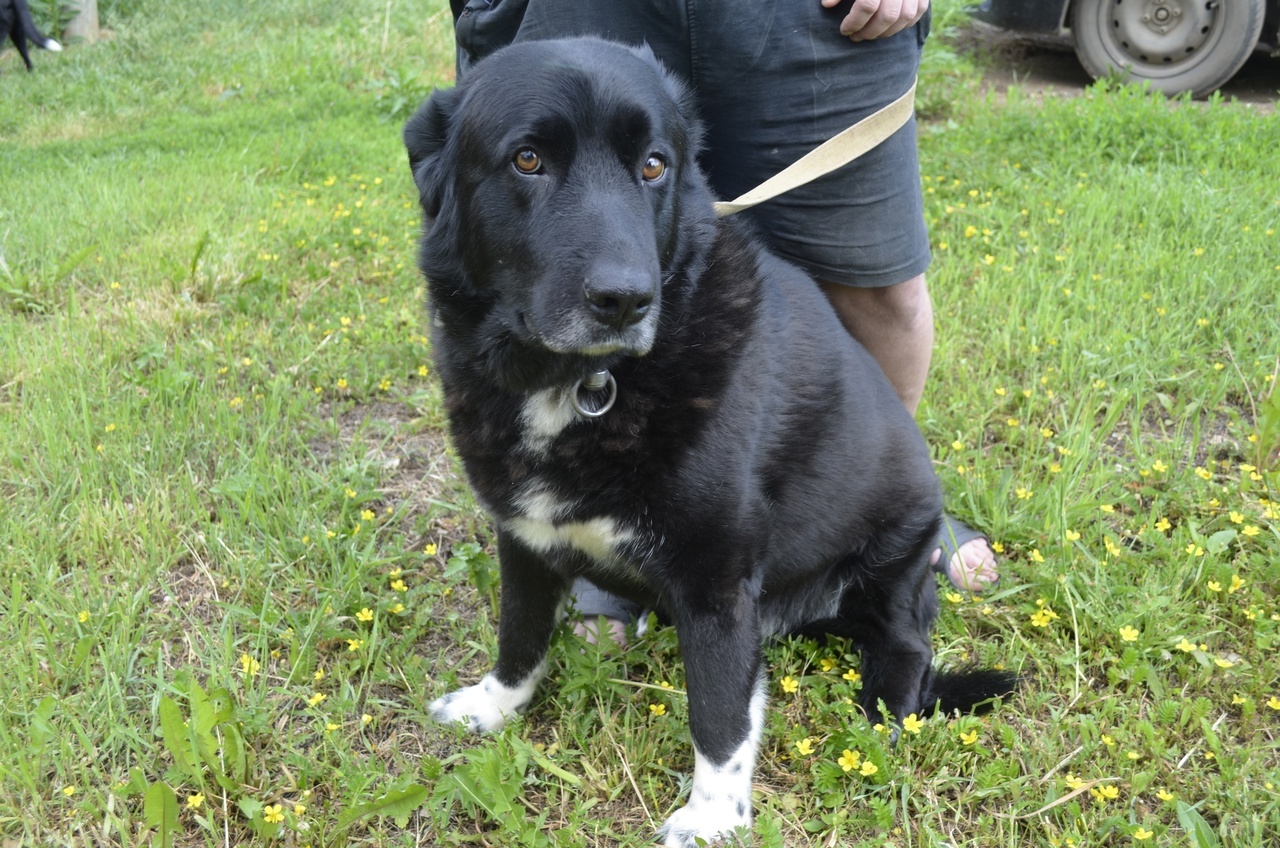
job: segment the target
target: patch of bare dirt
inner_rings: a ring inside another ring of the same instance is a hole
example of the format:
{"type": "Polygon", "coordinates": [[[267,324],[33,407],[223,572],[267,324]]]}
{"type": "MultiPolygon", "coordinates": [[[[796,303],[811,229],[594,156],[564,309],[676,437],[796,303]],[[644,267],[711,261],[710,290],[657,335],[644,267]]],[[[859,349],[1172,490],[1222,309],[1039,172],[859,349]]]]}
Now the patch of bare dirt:
{"type": "MultiPolygon", "coordinates": [[[[986,58],[984,76],[985,86],[1002,98],[1012,86],[1034,99],[1056,96],[1078,96],[1093,80],[1079,64],[1068,39],[1019,36],[975,21],[958,35],[958,45],[961,51],[986,58]]],[[[1264,114],[1274,114],[1277,99],[1280,95],[1280,59],[1258,50],[1222,91],[1224,98],[1238,101],[1264,114]]]]}

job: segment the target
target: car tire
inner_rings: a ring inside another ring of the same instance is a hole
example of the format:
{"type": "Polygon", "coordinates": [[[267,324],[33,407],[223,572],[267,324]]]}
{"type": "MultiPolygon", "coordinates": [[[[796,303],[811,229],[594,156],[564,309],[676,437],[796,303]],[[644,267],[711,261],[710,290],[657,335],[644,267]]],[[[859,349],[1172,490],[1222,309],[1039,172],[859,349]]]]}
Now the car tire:
{"type": "Polygon", "coordinates": [[[1147,82],[1169,95],[1189,91],[1196,97],[1204,97],[1221,86],[1239,70],[1257,45],[1265,14],[1266,0],[1075,0],[1072,5],[1071,22],[1077,56],[1084,67],[1095,79],[1115,72],[1126,82],[1147,82]]]}

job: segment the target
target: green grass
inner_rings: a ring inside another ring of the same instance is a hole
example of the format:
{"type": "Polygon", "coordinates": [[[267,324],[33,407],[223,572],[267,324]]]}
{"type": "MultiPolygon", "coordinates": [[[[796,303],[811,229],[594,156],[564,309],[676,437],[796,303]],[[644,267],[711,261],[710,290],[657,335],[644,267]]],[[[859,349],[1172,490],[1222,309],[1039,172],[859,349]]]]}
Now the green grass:
{"type": "MultiPolygon", "coordinates": [[[[422,705],[486,669],[495,648],[488,528],[448,457],[413,259],[419,218],[398,131],[413,104],[452,74],[445,3],[199,3],[133,3],[109,21],[114,39],[57,55],[40,52],[29,76],[11,53],[0,64],[0,606],[0,837],[6,845],[231,844],[271,838],[285,844],[642,845],[679,798],[691,765],[679,652],[669,629],[606,654],[561,637],[551,677],[526,719],[480,741],[429,723],[422,705]]],[[[1272,164],[1280,159],[1280,122],[1232,103],[1170,103],[1133,89],[1096,88],[1080,99],[987,98],[973,66],[937,41],[923,80],[922,174],[936,255],[930,275],[939,329],[931,382],[919,416],[955,512],[990,530],[1003,548],[1004,583],[990,597],[945,599],[935,644],[943,663],[976,659],[1022,670],[1029,683],[989,717],[930,721],[895,747],[850,709],[857,658],[845,645],[788,640],[769,649],[773,705],[757,779],[759,844],[1266,846],[1280,830],[1280,477],[1280,396],[1274,393],[1280,325],[1280,211],[1272,164]]],[[[955,24],[959,3],[945,3],[939,30],[955,24]]]]}

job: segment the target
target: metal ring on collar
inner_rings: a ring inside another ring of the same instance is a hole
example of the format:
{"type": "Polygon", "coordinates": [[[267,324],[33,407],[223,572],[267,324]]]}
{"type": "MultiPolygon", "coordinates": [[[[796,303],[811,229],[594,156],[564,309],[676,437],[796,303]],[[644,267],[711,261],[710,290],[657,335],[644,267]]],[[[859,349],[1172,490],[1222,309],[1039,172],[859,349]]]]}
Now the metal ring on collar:
{"type": "Polygon", "coordinates": [[[617,399],[617,386],[615,378],[606,370],[596,372],[578,381],[569,393],[570,404],[575,412],[581,417],[587,419],[593,419],[601,417],[611,409],[617,399]],[[597,392],[603,389],[607,389],[608,395],[603,404],[594,410],[587,407],[579,395],[585,389],[586,394],[597,392]]]}

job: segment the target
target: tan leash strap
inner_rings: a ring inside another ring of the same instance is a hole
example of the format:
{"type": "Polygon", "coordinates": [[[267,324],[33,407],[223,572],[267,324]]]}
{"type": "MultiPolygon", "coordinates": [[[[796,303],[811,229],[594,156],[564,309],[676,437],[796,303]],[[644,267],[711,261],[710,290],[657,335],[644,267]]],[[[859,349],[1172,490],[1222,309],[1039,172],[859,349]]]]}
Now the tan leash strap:
{"type": "Polygon", "coordinates": [[[823,143],[777,174],[734,200],[714,203],[717,217],[726,217],[775,197],[785,192],[805,184],[858,158],[887,139],[907,122],[913,113],[916,80],[911,87],[899,98],[823,143]]]}

